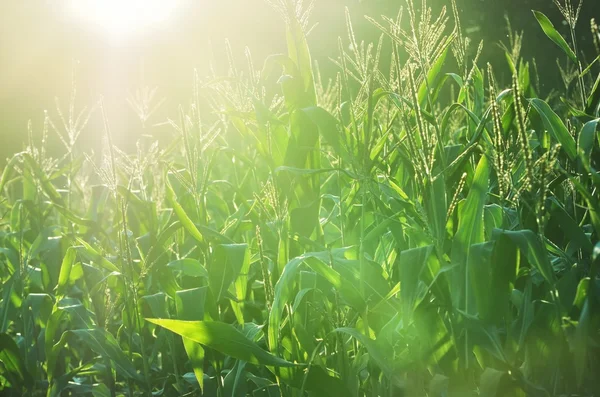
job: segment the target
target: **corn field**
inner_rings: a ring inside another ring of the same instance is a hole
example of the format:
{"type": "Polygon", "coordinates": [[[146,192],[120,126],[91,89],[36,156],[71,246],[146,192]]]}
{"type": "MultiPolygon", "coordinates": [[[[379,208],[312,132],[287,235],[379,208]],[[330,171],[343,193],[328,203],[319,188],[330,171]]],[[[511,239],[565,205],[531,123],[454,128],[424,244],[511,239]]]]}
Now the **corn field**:
{"type": "MultiPolygon", "coordinates": [[[[382,34],[374,44],[361,41],[352,28],[357,16],[347,14],[348,34],[326,60],[312,60],[307,40],[312,24],[310,2],[271,0],[287,27],[287,52],[259,60],[231,51],[227,73],[191,78],[190,100],[166,121],[174,133],[170,145],[160,145],[147,135],[138,142],[136,153],[125,153],[113,144],[111,121],[102,103],[86,108],[73,97],[67,109],[46,113],[39,140],[32,131],[27,149],[8,159],[0,178],[0,394],[8,396],[215,396],[219,397],[600,396],[600,193],[600,61],[585,62],[574,38],[561,35],[543,13],[530,15],[549,49],[559,48],[563,88],[542,98],[537,71],[538,64],[520,53],[525,35],[512,31],[501,48],[506,62],[492,65],[480,61],[483,43],[471,43],[461,27],[460,12],[452,1],[438,13],[423,3],[404,2],[397,15],[366,17],[382,34]],[[78,139],[91,117],[102,117],[105,146],[94,151],[83,150],[78,139]],[[65,145],[62,156],[52,158],[44,145],[54,135],[65,145]],[[322,76],[317,65],[332,61],[339,71],[333,76],[322,76]]],[[[152,89],[130,98],[143,128],[158,105],[152,89]]],[[[576,4],[555,0],[572,33],[581,18],[576,4]]],[[[600,44],[599,28],[592,22],[592,38],[600,44]]]]}

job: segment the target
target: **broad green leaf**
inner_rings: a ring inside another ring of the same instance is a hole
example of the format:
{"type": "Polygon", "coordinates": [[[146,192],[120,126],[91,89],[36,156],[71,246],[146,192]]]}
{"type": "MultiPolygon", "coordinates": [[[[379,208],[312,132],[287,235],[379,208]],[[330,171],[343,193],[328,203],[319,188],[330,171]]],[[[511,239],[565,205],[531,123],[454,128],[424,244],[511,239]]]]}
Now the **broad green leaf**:
{"type": "Polygon", "coordinates": [[[216,247],[208,270],[209,278],[209,286],[215,301],[219,302],[226,294],[234,281],[239,276],[241,271],[249,261],[249,254],[247,244],[221,244],[216,247]]]}
{"type": "Polygon", "coordinates": [[[489,164],[486,156],[482,156],[477,167],[467,198],[459,213],[459,220],[458,229],[453,239],[451,262],[459,267],[452,271],[454,288],[453,292],[453,303],[456,308],[464,308],[469,314],[470,304],[473,298],[469,296],[469,259],[471,247],[475,244],[484,242],[484,220],[483,216],[488,192],[489,180],[489,164]]]}
{"type": "Polygon", "coordinates": [[[223,381],[224,385],[224,394],[228,396],[235,397],[247,397],[246,372],[246,363],[243,361],[237,361],[232,369],[225,377],[223,381]]]}
{"type": "Polygon", "coordinates": [[[23,153],[23,158],[38,180],[43,190],[48,196],[54,204],[55,203],[64,206],[64,201],[62,197],[58,192],[47,176],[44,171],[32,156],[31,154],[27,153],[23,153]]]}
{"type": "Polygon", "coordinates": [[[576,55],[559,32],[556,29],[550,20],[543,13],[534,10],[533,13],[538,22],[546,36],[552,40],[575,64],[578,64],[578,60],[576,55]]]}
{"type": "Polygon", "coordinates": [[[498,396],[504,378],[508,376],[508,373],[491,368],[485,368],[481,376],[480,383],[480,395],[485,396],[494,397],[498,396]]]}
{"type": "Polygon", "coordinates": [[[401,377],[399,375],[400,363],[396,363],[390,362],[390,356],[377,345],[375,340],[370,339],[369,337],[361,333],[357,329],[351,328],[338,328],[333,331],[334,332],[348,335],[354,338],[365,347],[370,357],[388,377],[398,384],[403,384],[401,377]]]}
{"type": "Polygon", "coordinates": [[[418,100],[421,106],[425,106],[427,102],[428,94],[428,90],[433,90],[436,81],[444,65],[450,45],[454,37],[450,36],[443,45],[445,47],[436,60],[432,64],[430,69],[427,73],[427,80],[422,82],[418,90],[418,100]]]}
{"type": "Polygon", "coordinates": [[[179,335],[213,349],[228,356],[251,363],[259,365],[265,365],[279,367],[290,367],[298,365],[275,356],[262,349],[230,324],[212,321],[185,321],[162,319],[146,319],[150,322],[165,328],[179,335]]]}
{"type": "Polygon", "coordinates": [[[184,258],[169,263],[169,264],[166,266],[175,270],[181,271],[184,275],[192,277],[208,277],[208,272],[206,269],[198,260],[190,258],[184,258]]]}
{"type": "Polygon", "coordinates": [[[59,297],[65,295],[69,286],[69,282],[72,268],[76,260],[77,250],[73,247],[67,248],[67,250],[63,259],[60,270],[56,293],[59,297]]]}
{"type": "MultiPolygon", "coordinates": [[[[432,305],[419,305],[414,312],[414,327],[418,344],[414,345],[413,355],[409,358],[410,362],[406,364],[413,365],[423,363],[431,364],[438,363],[452,350],[460,346],[455,344],[450,336],[450,333],[445,322],[436,307],[432,305]]],[[[473,352],[470,349],[469,353],[473,352]]]]}
{"type": "MultiPolygon", "coordinates": [[[[589,188],[582,183],[578,178],[573,177],[569,179],[575,187],[579,194],[584,198],[587,203],[591,223],[596,231],[596,233],[600,233],[600,202],[597,197],[593,195],[589,188]]],[[[600,183],[596,183],[599,187],[600,183]]],[[[595,178],[593,178],[595,183],[595,178]]]]}
{"type": "Polygon", "coordinates": [[[176,303],[177,317],[179,320],[192,321],[199,321],[204,319],[204,308],[206,297],[207,287],[200,287],[187,290],[176,291],[177,298],[176,303]]]}
{"type": "Polygon", "coordinates": [[[32,379],[28,372],[21,352],[17,345],[10,335],[1,332],[0,337],[0,361],[3,365],[5,372],[3,375],[14,382],[13,387],[30,387],[32,379]]]}
{"type": "Polygon", "coordinates": [[[555,197],[551,197],[550,201],[553,205],[548,209],[552,212],[552,216],[558,221],[559,226],[563,231],[566,239],[572,242],[570,249],[578,250],[580,249],[587,254],[591,254],[593,250],[592,244],[589,238],[579,226],[577,222],[569,215],[565,209],[555,197]]]}
{"type": "Polygon", "coordinates": [[[137,371],[134,365],[119,346],[118,343],[112,335],[103,329],[99,328],[93,329],[84,329],[68,331],[68,333],[77,337],[87,346],[102,357],[111,359],[115,365],[115,369],[122,375],[140,382],[144,381],[142,377],[137,371]]]}
{"type": "Polygon", "coordinates": [[[489,324],[502,324],[508,312],[508,304],[511,291],[511,284],[515,281],[519,265],[519,257],[515,246],[506,236],[500,235],[495,241],[477,244],[472,246],[469,266],[471,287],[474,294],[479,316],[483,321],[489,324]]]}
{"type": "MultiPolygon", "coordinates": [[[[296,66],[298,72],[303,82],[303,89],[301,92],[303,95],[302,103],[306,103],[306,106],[316,105],[316,95],[315,91],[311,56],[305,33],[302,24],[290,10],[287,22],[287,38],[288,56],[296,66]]],[[[288,7],[292,7],[290,4],[288,7]]]]}
{"type": "Polygon", "coordinates": [[[52,312],[54,301],[50,295],[42,293],[30,293],[25,300],[24,303],[28,309],[27,317],[32,317],[25,321],[31,321],[37,325],[41,327],[45,327],[48,320],[52,312]]]}
{"type": "Polygon", "coordinates": [[[159,293],[142,297],[142,301],[148,304],[149,307],[152,314],[152,316],[160,318],[168,317],[167,295],[162,292],[159,293]]]}
{"type": "Polygon", "coordinates": [[[498,235],[503,235],[509,238],[515,246],[519,248],[521,252],[527,259],[529,263],[535,267],[546,281],[552,286],[554,286],[555,280],[555,275],[546,250],[536,234],[530,230],[509,231],[507,230],[497,230],[498,235]]]}
{"type": "Polygon", "coordinates": [[[427,218],[429,222],[428,226],[435,240],[435,246],[441,248],[445,241],[446,233],[446,222],[448,209],[446,188],[445,183],[445,178],[441,175],[431,183],[428,182],[426,188],[426,192],[423,198],[426,210],[427,210],[427,218]]]}
{"type": "Polygon", "coordinates": [[[77,242],[81,244],[81,247],[77,247],[79,252],[87,259],[96,263],[106,270],[113,272],[119,272],[118,267],[113,264],[109,261],[101,254],[89,244],[81,238],[76,238],[77,242]]]}
{"type": "Polygon", "coordinates": [[[590,94],[587,99],[586,104],[585,113],[594,116],[598,117],[598,106],[600,103],[600,73],[597,78],[590,94]]]}
{"type": "MultiPolygon", "coordinates": [[[[250,269],[250,250],[246,249],[245,255],[244,255],[238,276],[235,280],[234,283],[235,296],[238,302],[242,302],[247,299],[248,289],[248,277],[250,269]]],[[[239,324],[243,325],[243,316],[237,320],[241,320],[239,324]]]]}
{"type": "Polygon", "coordinates": [[[61,324],[64,320],[68,318],[68,311],[58,309],[53,312],[48,320],[44,334],[45,350],[47,367],[48,379],[51,383],[52,379],[58,374],[54,373],[58,356],[58,351],[54,347],[55,345],[54,340],[61,324]]]}
{"type": "Polygon", "coordinates": [[[493,231],[498,228],[502,228],[504,224],[504,208],[496,204],[492,204],[490,205],[486,205],[484,209],[485,236],[485,240],[491,240],[493,231]]]}
{"type": "Polygon", "coordinates": [[[279,351],[279,339],[283,312],[287,303],[291,302],[292,298],[292,292],[294,288],[295,279],[300,267],[306,258],[312,255],[324,258],[326,258],[329,253],[309,253],[302,256],[294,258],[290,262],[286,264],[281,275],[274,288],[274,298],[269,316],[268,340],[270,349],[273,353],[279,351]]]}
{"type": "MultiPolygon", "coordinates": [[[[594,303],[589,294],[585,300],[578,322],[575,334],[574,350],[576,378],[579,388],[582,384],[588,364],[588,352],[590,349],[589,337],[596,331],[592,328],[594,319],[591,317],[594,316],[592,307],[594,303]]],[[[596,312],[596,318],[599,316],[596,312]]]]}
{"type": "Polygon", "coordinates": [[[573,137],[561,119],[550,107],[545,101],[537,98],[531,98],[529,101],[541,118],[545,128],[556,141],[561,144],[562,148],[565,152],[571,161],[575,162],[577,158],[577,146],[573,137]]]}
{"type": "Polygon", "coordinates": [[[578,153],[581,157],[585,171],[590,170],[591,166],[590,161],[590,157],[595,145],[596,139],[596,133],[600,119],[596,119],[588,122],[584,125],[579,134],[578,143],[578,153]]]}
{"type": "Polygon", "coordinates": [[[157,240],[151,247],[145,259],[145,261],[147,266],[153,266],[157,260],[164,252],[164,246],[182,226],[181,222],[175,221],[169,225],[163,230],[160,233],[157,238],[157,240]]]}
{"type": "Polygon", "coordinates": [[[4,188],[8,182],[11,176],[15,170],[15,166],[21,157],[19,154],[15,154],[6,164],[0,177],[0,194],[4,194],[4,188]]]}
{"type": "Polygon", "coordinates": [[[194,341],[185,337],[182,337],[185,350],[197,381],[204,393],[204,365],[205,353],[204,349],[201,344],[197,343],[194,341]]]}
{"type": "Polygon", "coordinates": [[[174,191],[170,183],[167,178],[165,185],[166,193],[166,197],[168,202],[172,207],[175,213],[181,224],[185,229],[194,239],[200,243],[204,243],[204,239],[201,233],[189,217],[183,208],[178,202],[174,191]]]}
{"type": "Polygon", "coordinates": [[[67,208],[62,205],[53,202],[52,204],[54,208],[66,218],[75,224],[87,227],[99,232],[104,233],[104,231],[99,228],[98,223],[90,219],[83,218],[72,211],[68,210],[67,208]]]}
{"type": "Polygon", "coordinates": [[[274,298],[269,316],[268,341],[271,352],[278,352],[280,345],[280,329],[285,306],[293,301],[293,292],[296,284],[295,280],[302,264],[310,258],[314,260],[313,265],[313,270],[318,271],[323,271],[323,276],[335,285],[341,284],[341,276],[335,271],[325,273],[323,267],[318,265],[316,261],[324,263],[329,263],[332,259],[344,255],[345,249],[341,249],[333,252],[314,252],[304,254],[293,259],[285,265],[283,272],[276,284],[274,290],[274,298]]]}
{"type": "Polygon", "coordinates": [[[578,282],[576,294],[572,305],[576,307],[580,310],[582,310],[586,299],[587,298],[590,284],[590,277],[584,277],[578,282]]]}
{"type": "Polygon", "coordinates": [[[346,163],[350,163],[353,161],[352,157],[348,151],[344,140],[343,127],[339,121],[326,110],[320,107],[310,107],[302,109],[302,110],[318,128],[321,136],[324,138],[325,142],[333,148],[336,154],[342,158],[346,163]]]}
{"type": "Polygon", "coordinates": [[[281,394],[279,386],[274,384],[263,386],[262,386],[256,389],[252,392],[252,396],[255,397],[281,397],[281,394]]]}
{"type": "Polygon", "coordinates": [[[400,273],[401,287],[400,291],[405,312],[404,314],[410,320],[414,308],[424,296],[422,296],[425,291],[424,285],[420,278],[422,273],[426,267],[430,256],[433,251],[433,246],[428,246],[402,251],[400,255],[400,273]]]}
{"type": "Polygon", "coordinates": [[[101,384],[96,384],[92,386],[92,393],[93,397],[107,397],[111,396],[111,392],[107,385],[101,384]]]}
{"type": "Polygon", "coordinates": [[[295,368],[279,368],[278,376],[281,381],[297,389],[303,390],[315,396],[324,397],[345,397],[351,395],[343,379],[333,376],[330,370],[319,365],[311,365],[307,370],[302,370],[295,368]]]}
{"type": "MultiPolygon", "coordinates": [[[[204,308],[206,297],[207,287],[201,287],[188,290],[176,291],[176,304],[177,316],[179,320],[192,321],[200,321],[204,319],[204,308]]],[[[204,392],[204,367],[205,351],[202,345],[182,335],[183,345],[197,381],[204,392]]]]}

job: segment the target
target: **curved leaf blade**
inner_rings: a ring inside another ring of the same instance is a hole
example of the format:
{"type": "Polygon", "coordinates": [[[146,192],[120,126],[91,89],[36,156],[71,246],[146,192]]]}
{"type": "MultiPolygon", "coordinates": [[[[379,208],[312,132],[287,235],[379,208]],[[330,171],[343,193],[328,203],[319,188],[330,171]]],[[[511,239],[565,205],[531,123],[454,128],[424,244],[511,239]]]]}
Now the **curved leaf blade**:
{"type": "Polygon", "coordinates": [[[579,62],[576,55],[559,32],[556,29],[552,23],[545,14],[534,10],[533,13],[539,24],[542,29],[547,37],[551,39],[558,47],[562,49],[565,54],[576,64],[579,62]]]}
{"type": "Polygon", "coordinates": [[[146,319],[146,320],[169,330],[179,335],[213,349],[228,356],[254,364],[281,367],[291,367],[299,365],[275,356],[264,350],[231,325],[226,323],[211,321],[185,321],[165,319],[146,319]]]}

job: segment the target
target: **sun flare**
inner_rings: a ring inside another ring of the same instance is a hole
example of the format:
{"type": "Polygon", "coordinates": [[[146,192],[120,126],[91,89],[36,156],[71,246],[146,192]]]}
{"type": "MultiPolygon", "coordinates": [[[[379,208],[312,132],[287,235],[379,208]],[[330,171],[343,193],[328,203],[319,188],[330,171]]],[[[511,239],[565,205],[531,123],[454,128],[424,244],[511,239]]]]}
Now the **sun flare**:
{"type": "Polygon", "coordinates": [[[179,2],[178,0],[70,0],[70,10],[73,15],[89,26],[96,28],[110,39],[122,41],[143,34],[160,26],[169,18],[179,2]]]}

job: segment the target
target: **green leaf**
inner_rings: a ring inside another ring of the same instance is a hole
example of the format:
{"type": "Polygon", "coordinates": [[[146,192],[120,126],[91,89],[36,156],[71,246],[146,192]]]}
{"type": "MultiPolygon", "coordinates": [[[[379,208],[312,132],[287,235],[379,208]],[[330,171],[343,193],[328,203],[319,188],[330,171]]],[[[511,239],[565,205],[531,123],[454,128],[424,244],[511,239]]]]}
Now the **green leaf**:
{"type": "Polygon", "coordinates": [[[53,312],[48,320],[44,334],[45,350],[47,367],[48,379],[51,383],[52,379],[58,374],[54,373],[58,357],[58,349],[53,348],[55,347],[54,341],[58,330],[61,324],[68,316],[68,311],[58,309],[53,312]]]}
{"type": "Polygon", "coordinates": [[[234,281],[239,275],[241,271],[249,261],[249,253],[247,244],[221,244],[216,247],[208,272],[209,276],[209,285],[215,302],[219,302],[226,294],[234,281]]]}
{"type": "Polygon", "coordinates": [[[184,337],[182,337],[183,342],[186,353],[188,356],[190,364],[194,372],[194,374],[202,390],[204,391],[204,364],[205,352],[203,347],[198,343],[194,341],[184,337]]]}
{"type": "Polygon", "coordinates": [[[330,375],[331,371],[328,369],[318,365],[312,365],[305,371],[301,371],[295,368],[279,368],[279,373],[277,376],[285,383],[297,389],[303,389],[313,396],[326,397],[345,397],[351,395],[343,379],[330,375]]]}
{"type": "Polygon", "coordinates": [[[134,365],[119,346],[118,343],[112,335],[105,330],[100,328],[93,329],[83,329],[66,332],[77,337],[96,353],[105,358],[110,358],[113,362],[118,373],[128,378],[141,382],[144,381],[142,377],[137,371],[134,365]]]}
{"type": "Polygon", "coordinates": [[[15,166],[20,159],[22,157],[18,154],[15,154],[7,163],[4,167],[4,169],[0,178],[0,194],[4,194],[4,188],[8,182],[10,177],[14,173],[15,169],[15,166]]]}
{"type": "Polygon", "coordinates": [[[511,291],[511,284],[515,282],[519,264],[519,257],[515,246],[506,236],[500,235],[495,241],[477,244],[471,247],[470,265],[469,263],[471,288],[474,293],[478,311],[480,317],[485,323],[502,325],[509,308],[508,304],[511,291]]]}
{"type": "Polygon", "coordinates": [[[422,82],[418,90],[418,100],[421,106],[425,106],[427,104],[427,100],[428,90],[433,90],[436,81],[441,71],[446,59],[449,48],[454,36],[450,36],[443,45],[445,47],[442,51],[438,57],[432,64],[430,69],[427,74],[427,80],[422,82]]]}
{"type": "Polygon", "coordinates": [[[452,278],[454,286],[453,295],[453,303],[456,308],[469,309],[472,298],[468,294],[469,282],[469,258],[472,245],[484,242],[484,209],[488,192],[490,171],[488,161],[486,156],[482,156],[476,169],[475,176],[466,200],[460,211],[458,228],[453,240],[451,262],[458,267],[452,271],[452,278]]]}
{"type": "Polygon", "coordinates": [[[165,183],[166,193],[166,197],[168,202],[172,207],[177,217],[186,231],[196,240],[200,243],[204,243],[204,239],[201,233],[189,217],[181,205],[177,201],[175,193],[167,177],[167,182],[165,183]]]}
{"type": "Polygon", "coordinates": [[[600,73],[597,78],[590,94],[587,99],[586,104],[585,113],[588,114],[597,116],[598,106],[600,103],[600,73]]]}
{"type": "Polygon", "coordinates": [[[343,139],[343,127],[339,121],[326,110],[320,107],[310,107],[302,109],[302,110],[318,128],[320,135],[324,138],[325,142],[331,146],[336,154],[341,157],[344,162],[350,163],[354,160],[347,149],[346,144],[343,139]]]}
{"type": "Polygon", "coordinates": [[[441,175],[430,183],[428,181],[426,188],[426,193],[423,198],[426,210],[427,210],[427,218],[429,222],[429,228],[435,240],[436,247],[441,247],[445,241],[446,233],[446,224],[448,208],[447,197],[444,175],[441,175]]]}
{"type": "Polygon", "coordinates": [[[596,139],[596,133],[600,119],[596,119],[588,122],[583,126],[579,134],[578,143],[578,152],[581,158],[581,160],[586,171],[591,169],[591,164],[590,158],[595,145],[596,139]]]}
{"type": "Polygon", "coordinates": [[[280,330],[283,312],[286,304],[292,300],[292,292],[294,288],[294,280],[299,270],[300,266],[308,256],[313,256],[327,258],[329,253],[323,252],[321,253],[309,253],[293,259],[284,266],[282,273],[274,288],[274,298],[269,316],[269,321],[268,336],[269,346],[271,351],[278,351],[280,330]]]}
{"type": "Polygon", "coordinates": [[[297,365],[275,356],[262,349],[238,330],[229,324],[220,322],[196,321],[185,321],[162,319],[147,319],[147,321],[158,325],[186,338],[211,348],[225,355],[254,364],[281,367],[292,367],[297,365]]]}
{"type": "Polygon", "coordinates": [[[385,374],[397,384],[399,385],[404,384],[399,374],[399,366],[391,362],[388,352],[382,351],[375,341],[358,331],[357,329],[345,327],[346,328],[336,328],[333,332],[345,334],[354,338],[367,349],[370,357],[385,374]]]}
{"type": "Polygon", "coordinates": [[[507,372],[499,371],[495,369],[491,368],[486,368],[483,372],[481,376],[480,383],[480,395],[485,396],[493,397],[497,396],[504,378],[508,375],[507,372]]]}
{"type": "Polygon", "coordinates": [[[56,293],[59,296],[63,296],[66,294],[70,279],[72,268],[75,262],[77,254],[77,250],[73,247],[69,247],[63,259],[60,270],[56,293]]]}
{"type": "Polygon", "coordinates": [[[589,341],[590,334],[596,332],[593,328],[593,320],[592,305],[594,304],[588,293],[588,296],[584,303],[578,322],[575,334],[574,350],[575,362],[575,366],[577,385],[581,388],[586,370],[588,366],[587,361],[588,361],[589,341]]]}
{"type": "Polygon", "coordinates": [[[5,372],[2,374],[14,382],[13,387],[21,386],[30,387],[32,379],[26,368],[25,362],[23,360],[24,358],[15,341],[7,333],[0,333],[0,361],[3,365],[5,372]]]}
{"type": "Polygon", "coordinates": [[[232,306],[234,309],[239,324],[244,326],[244,318],[242,310],[244,302],[247,298],[248,292],[248,276],[250,269],[250,257],[249,250],[246,250],[238,275],[234,282],[234,286],[235,296],[237,302],[232,302],[232,306]]]}
{"type": "MultiPolygon", "coordinates": [[[[204,307],[206,298],[207,286],[188,290],[176,291],[176,304],[177,316],[179,320],[190,321],[198,321],[204,319],[204,307]]],[[[205,350],[201,345],[192,340],[182,336],[183,345],[197,381],[204,392],[204,368],[205,350]]]]}
{"type": "Polygon", "coordinates": [[[246,363],[243,361],[239,361],[235,363],[232,369],[225,377],[223,381],[224,385],[224,395],[234,397],[247,397],[246,370],[246,363]]]}
{"type": "Polygon", "coordinates": [[[147,267],[153,266],[156,262],[159,257],[164,253],[164,246],[166,243],[182,226],[181,222],[175,221],[169,225],[163,230],[159,234],[156,242],[151,247],[145,259],[146,265],[147,267]]]}
{"type": "Polygon", "coordinates": [[[32,171],[38,180],[43,190],[48,196],[54,204],[55,203],[64,206],[64,201],[62,197],[58,192],[47,176],[44,171],[32,156],[32,155],[28,153],[24,153],[23,157],[25,161],[32,171]]]}
{"type": "Polygon", "coordinates": [[[510,239],[520,250],[525,256],[530,264],[532,264],[539,272],[546,281],[552,286],[554,286],[555,280],[555,275],[546,250],[537,236],[533,231],[529,230],[510,231],[506,230],[497,230],[498,235],[504,235],[510,239]]]}
{"type": "Polygon", "coordinates": [[[31,316],[33,321],[34,322],[41,327],[45,327],[48,320],[52,312],[54,302],[51,296],[47,294],[41,293],[29,293],[24,303],[29,310],[27,311],[29,312],[27,317],[31,316]]]}
{"type": "MultiPolygon", "coordinates": [[[[587,202],[591,223],[596,231],[596,233],[600,233],[600,202],[595,195],[594,196],[588,186],[584,185],[578,178],[572,177],[569,179],[579,193],[585,200],[587,202]]],[[[595,184],[600,186],[600,183],[595,184]]],[[[596,176],[598,179],[600,177],[596,176]]]]}
{"type": "Polygon", "coordinates": [[[588,236],[584,232],[584,231],[565,209],[558,199],[553,197],[549,200],[552,204],[550,210],[553,216],[558,222],[559,227],[563,230],[566,239],[571,241],[570,249],[576,250],[580,249],[587,254],[591,254],[593,250],[592,244],[588,236]]]}
{"type": "Polygon", "coordinates": [[[89,244],[79,237],[75,239],[80,243],[82,247],[77,247],[79,252],[87,259],[96,263],[103,268],[112,272],[119,272],[118,267],[113,264],[97,251],[89,244]]]}
{"type": "Polygon", "coordinates": [[[204,277],[208,278],[208,272],[206,269],[198,260],[190,258],[186,258],[178,260],[169,263],[167,266],[175,270],[181,271],[184,275],[192,277],[204,277]]]}
{"type": "Polygon", "coordinates": [[[423,297],[424,288],[421,279],[421,274],[426,267],[430,256],[433,251],[433,246],[426,246],[400,252],[400,270],[401,290],[400,290],[405,312],[404,315],[410,318],[415,307],[423,297]]]}
{"type": "Polygon", "coordinates": [[[177,291],[176,294],[177,299],[176,304],[177,316],[179,320],[192,321],[196,321],[203,320],[204,316],[204,308],[206,297],[207,287],[194,288],[193,289],[177,291]]]}
{"type": "Polygon", "coordinates": [[[144,296],[142,297],[142,301],[148,304],[149,307],[152,314],[152,316],[160,318],[168,317],[167,295],[162,292],[156,294],[144,296]]]}
{"type": "Polygon", "coordinates": [[[306,253],[291,260],[285,266],[282,274],[276,284],[274,290],[274,298],[271,310],[269,316],[268,340],[271,351],[278,351],[279,347],[280,328],[282,321],[282,317],[286,304],[291,302],[293,297],[292,294],[295,287],[295,279],[302,264],[309,259],[315,260],[311,267],[319,273],[335,286],[342,284],[341,276],[335,271],[324,272],[323,266],[316,264],[317,260],[323,263],[328,263],[333,258],[343,256],[344,249],[339,250],[331,252],[327,251],[319,252],[306,253]]]}
{"type": "MultiPolygon", "coordinates": [[[[305,33],[302,24],[290,9],[289,16],[287,19],[287,38],[288,56],[296,66],[299,76],[303,83],[302,97],[302,102],[308,105],[316,105],[316,95],[315,90],[311,56],[305,33]]],[[[290,4],[288,7],[292,7],[290,4]]]]}
{"type": "Polygon", "coordinates": [[[545,128],[556,141],[561,144],[562,148],[565,152],[571,161],[575,162],[577,158],[577,146],[573,137],[561,119],[550,107],[545,101],[537,98],[533,98],[528,100],[540,116],[543,122],[545,128]]]}
{"type": "Polygon", "coordinates": [[[546,35],[549,38],[560,48],[561,48],[566,55],[576,64],[578,64],[578,60],[576,55],[559,32],[555,28],[551,21],[543,13],[534,10],[533,13],[539,24],[546,35]]]}

